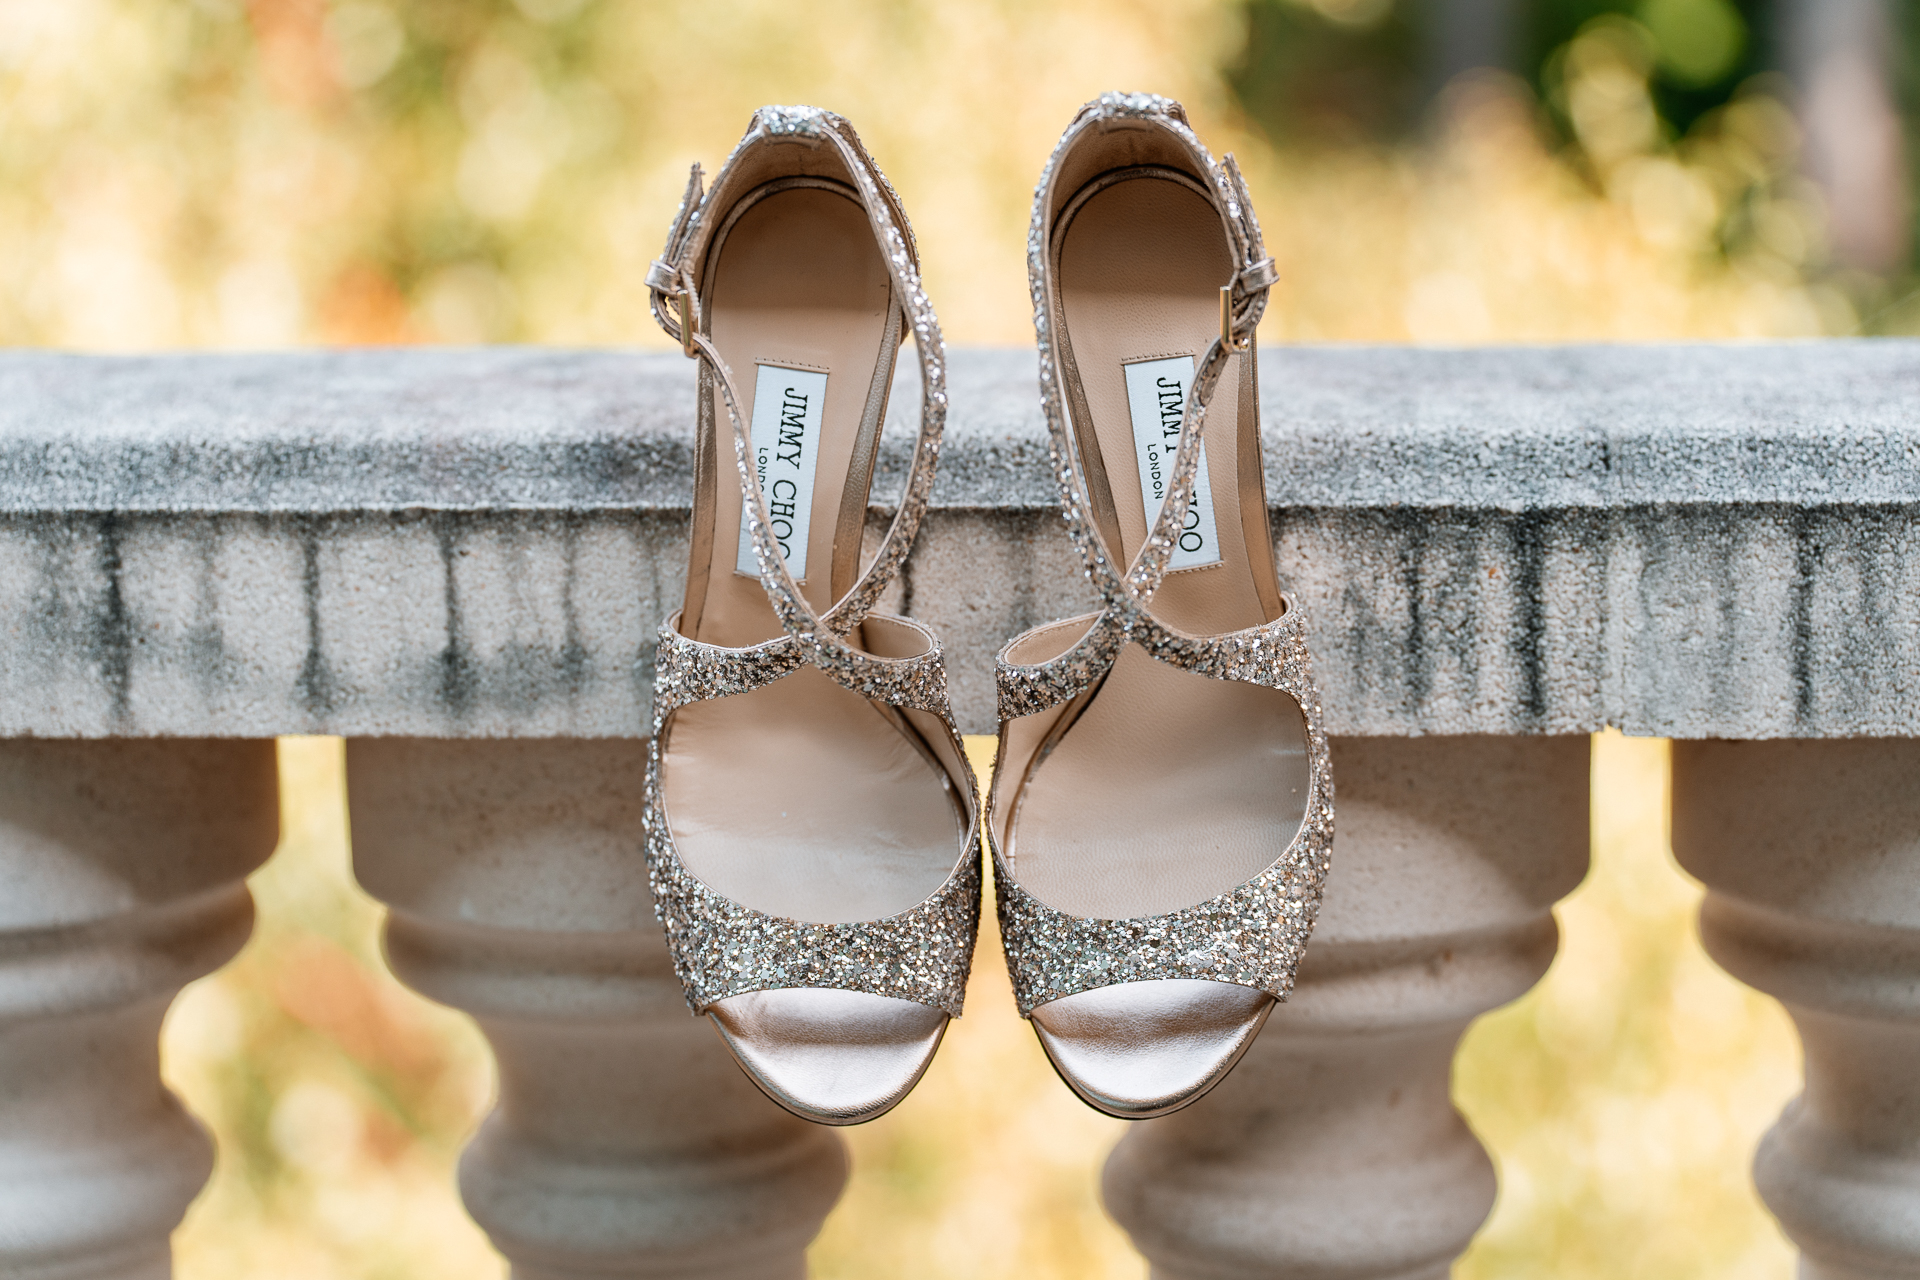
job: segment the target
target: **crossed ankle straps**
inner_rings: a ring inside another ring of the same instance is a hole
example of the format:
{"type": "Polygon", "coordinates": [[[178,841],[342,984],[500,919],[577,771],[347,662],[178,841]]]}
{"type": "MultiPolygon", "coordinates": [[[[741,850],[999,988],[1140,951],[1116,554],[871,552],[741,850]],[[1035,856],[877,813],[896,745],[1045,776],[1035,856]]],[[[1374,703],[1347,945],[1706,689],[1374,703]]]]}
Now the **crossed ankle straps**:
{"type": "Polygon", "coordinates": [[[1249,350],[1276,274],[1241,174],[1231,154],[1218,163],[1189,127],[1180,104],[1157,95],[1108,93],[1087,104],[1064,133],[1041,175],[1028,240],[1029,267],[1040,353],[1040,388],[1049,434],[1050,456],[1069,530],[1110,618],[1126,632],[1152,623],[1146,611],[1165,574],[1195,492],[1206,415],[1229,357],[1249,350]],[[1167,495],[1141,549],[1123,575],[1116,572],[1096,527],[1085,467],[1068,421],[1059,362],[1052,336],[1052,300],[1045,294],[1046,258],[1053,237],[1054,191],[1062,160],[1086,131],[1129,121],[1142,122],[1170,133],[1188,154],[1222,216],[1235,272],[1221,291],[1221,332],[1202,354],[1183,409],[1179,440],[1169,477],[1167,495]]]}
{"type": "Polygon", "coordinates": [[[1275,276],[1243,178],[1231,155],[1218,163],[1189,127],[1180,104],[1157,95],[1109,93],[1085,106],[1061,138],[1040,177],[1027,244],[1039,346],[1041,395],[1049,434],[1049,454],[1069,531],[1105,611],[1067,652],[1040,664],[1015,664],[1002,655],[997,671],[1002,718],[1030,714],[1073,697],[1109,666],[1122,646],[1131,639],[1172,664],[1229,678],[1245,678],[1231,673],[1264,670],[1260,651],[1288,645],[1300,624],[1289,599],[1281,617],[1255,628],[1219,637],[1194,637],[1168,627],[1149,613],[1150,602],[1163,580],[1197,485],[1206,417],[1229,357],[1249,350],[1275,276]],[[1221,331],[1201,356],[1185,402],[1166,497],[1142,547],[1124,573],[1117,572],[1095,522],[1086,469],[1069,421],[1054,334],[1053,301],[1046,293],[1058,174],[1064,157],[1088,130],[1112,126],[1117,122],[1139,122],[1168,131],[1186,151],[1221,214],[1235,271],[1221,291],[1221,331]]]}
{"type": "Polygon", "coordinates": [[[732,427],[734,454],[750,537],[761,583],[783,629],[812,663],[843,684],[874,678],[871,666],[878,660],[849,644],[846,637],[861,624],[899,570],[915,538],[928,501],[945,423],[947,400],[943,347],[938,322],[920,280],[917,252],[897,196],[845,118],[808,106],[762,107],[722,167],[712,188],[704,190],[701,166],[695,164],[661,256],[647,271],[651,311],[663,330],[703,365],[718,387],[732,427]],[[843,161],[881,247],[893,288],[912,330],[921,373],[921,420],[905,490],[873,561],[841,599],[822,617],[803,596],[780,552],[752,454],[749,425],[732,372],[707,335],[696,268],[712,228],[711,212],[725,195],[735,165],[749,149],[777,142],[832,147],[843,161]]]}

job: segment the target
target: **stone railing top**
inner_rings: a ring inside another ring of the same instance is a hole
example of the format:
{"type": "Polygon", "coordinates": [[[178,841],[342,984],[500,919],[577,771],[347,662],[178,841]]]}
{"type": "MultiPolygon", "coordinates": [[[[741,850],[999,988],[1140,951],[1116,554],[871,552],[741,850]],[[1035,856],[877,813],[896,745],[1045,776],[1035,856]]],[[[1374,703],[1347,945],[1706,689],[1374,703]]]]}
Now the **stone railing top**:
{"type": "MultiPolygon", "coordinates": [[[[324,512],[417,509],[686,509],[691,462],[692,364],[677,354],[499,348],[106,357],[17,352],[0,357],[0,511],[201,511],[324,512]]],[[[1920,342],[1875,340],[1778,344],[1427,349],[1376,347],[1272,348],[1260,355],[1268,485],[1274,504],[1328,507],[1476,507],[1499,510],[1743,502],[1863,505],[1920,501],[1920,342]]],[[[933,501],[946,507],[1039,508],[1053,504],[1031,351],[963,349],[952,354],[949,433],[933,501]]],[[[916,367],[905,360],[889,413],[891,445],[876,493],[898,479],[918,403],[916,367]]]]}
{"type": "MultiPolygon", "coordinates": [[[[653,629],[678,596],[691,459],[692,365],[677,355],[500,348],[114,358],[12,352],[0,365],[0,735],[264,734],[623,735],[642,731],[653,629]]],[[[1477,349],[1281,348],[1262,352],[1267,479],[1283,573],[1309,615],[1335,733],[1582,733],[1611,723],[1639,733],[1743,737],[1920,734],[1920,556],[1911,521],[1920,493],[1920,343],[1886,340],[1789,344],[1477,349]]],[[[897,602],[947,635],[963,723],[988,728],[991,649],[1017,629],[1085,606],[1075,564],[1057,530],[1029,351],[954,351],[949,432],[924,541],[897,602]]],[[[895,492],[918,399],[906,361],[876,494],[895,492]]]]}

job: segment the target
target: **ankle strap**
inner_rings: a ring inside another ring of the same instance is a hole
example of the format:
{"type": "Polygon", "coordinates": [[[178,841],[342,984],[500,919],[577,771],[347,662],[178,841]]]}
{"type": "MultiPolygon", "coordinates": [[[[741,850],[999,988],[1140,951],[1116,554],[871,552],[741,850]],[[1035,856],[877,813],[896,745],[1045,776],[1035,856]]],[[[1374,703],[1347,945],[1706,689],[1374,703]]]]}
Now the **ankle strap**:
{"type": "Polygon", "coordinates": [[[937,319],[921,284],[916,246],[899,198],[846,119],[807,105],[762,107],[708,189],[703,189],[701,168],[695,164],[661,257],[650,265],[646,277],[652,313],[662,329],[707,369],[719,391],[733,430],[736,467],[761,583],[786,633],[822,659],[823,668],[842,668],[862,658],[844,639],[866,617],[901,567],[925,512],[947,410],[944,347],[937,319]],[[921,421],[904,494],[873,561],[843,597],[821,616],[801,594],[772,535],[770,516],[752,459],[749,420],[731,371],[707,335],[708,323],[699,293],[699,270],[711,228],[734,198],[729,186],[741,159],[754,149],[778,142],[831,147],[840,158],[866,212],[909,326],[921,371],[921,421]]]}
{"type": "Polygon", "coordinates": [[[1193,132],[1179,103],[1157,95],[1108,93],[1085,106],[1060,139],[1039,180],[1028,244],[1030,274],[1040,355],[1041,394],[1050,437],[1050,454],[1069,530],[1110,619],[1124,634],[1140,629],[1171,632],[1148,616],[1148,605],[1163,580],[1195,490],[1205,419],[1230,356],[1249,351],[1277,272],[1265,248],[1242,174],[1231,155],[1218,163],[1193,132]],[[1052,239],[1057,175],[1070,151],[1088,133],[1120,126],[1163,129],[1187,152],[1222,218],[1235,271],[1221,290],[1221,332],[1200,357],[1185,406],[1166,498],[1142,548],[1123,574],[1115,569],[1095,523],[1086,469],[1068,419],[1062,369],[1056,353],[1048,255],[1052,239]]]}

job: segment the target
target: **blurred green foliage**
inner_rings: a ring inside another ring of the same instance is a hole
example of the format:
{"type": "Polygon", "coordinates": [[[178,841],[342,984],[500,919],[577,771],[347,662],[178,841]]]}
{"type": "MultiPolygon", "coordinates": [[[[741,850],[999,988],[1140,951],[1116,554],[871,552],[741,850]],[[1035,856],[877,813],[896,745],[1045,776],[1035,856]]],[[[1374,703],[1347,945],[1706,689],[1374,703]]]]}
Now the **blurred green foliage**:
{"type": "Polygon", "coordinates": [[[1120,84],[1179,96],[1216,149],[1239,153],[1283,273],[1267,314],[1268,339],[1478,341],[1806,335],[1855,327],[1855,296],[1828,285],[1818,195],[1798,179],[1795,129],[1775,94],[1750,78],[1680,137],[1660,112],[1666,64],[1706,76],[1713,28],[1647,1],[1647,20],[1564,13],[1539,97],[1518,76],[1457,84],[1428,110],[1418,62],[1429,36],[1409,0],[976,0],[833,0],[798,8],[768,0],[362,0],[78,0],[48,5],[0,6],[0,341],[88,348],[515,341],[661,344],[638,286],[693,159],[716,162],[759,102],[815,100],[850,114],[912,209],[933,297],[952,341],[1023,342],[1029,330],[1023,263],[1027,191],[1059,128],[1081,101],[1120,84]],[[1652,31],[1696,32],[1662,54],[1652,31]],[[1418,143],[1381,142],[1419,118],[1418,143]]]}
{"type": "Polygon", "coordinates": [[[1408,0],[1379,0],[1336,7],[1285,0],[1247,0],[1242,44],[1225,69],[1225,78],[1238,104],[1267,137],[1280,144],[1335,148],[1406,135],[1418,123],[1426,106],[1421,64],[1424,30],[1408,0]]]}
{"type": "MultiPolygon", "coordinates": [[[[1403,137],[1424,121],[1436,83],[1426,73],[1438,41],[1435,24],[1446,19],[1449,6],[1417,0],[1243,0],[1245,38],[1227,67],[1227,81],[1246,114],[1276,141],[1323,146],[1403,137]]],[[[1579,138],[1564,104],[1565,58],[1578,36],[1600,24],[1625,32],[1639,45],[1654,106],[1669,138],[1683,136],[1706,114],[1727,104],[1756,75],[1779,69],[1778,49],[1768,20],[1775,7],[1766,0],[1513,0],[1499,69],[1519,74],[1534,87],[1562,141],[1577,144],[1579,138]]],[[[1902,5],[1909,22],[1915,7],[1902,5]]]]}
{"type": "MultiPolygon", "coordinates": [[[[1910,323],[1886,305],[1905,286],[1870,274],[1832,269],[1821,195],[1800,173],[1800,134],[1790,115],[1791,88],[1777,68],[1782,55],[1771,21],[1778,8],[1765,0],[1512,0],[1502,57],[1508,65],[1441,86],[1432,73],[1439,23],[1450,6],[1405,0],[1240,0],[1244,37],[1221,73],[1237,104],[1260,135],[1283,151],[1329,156],[1431,147],[1470,101],[1492,95],[1525,102],[1535,139],[1594,194],[1633,211],[1645,235],[1688,246],[1694,272],[1715,260],[1780,280],[1779,261],[1818,287],[1821,330],[1848,333],[1866,320],[1876,332],[1910,323]]],[[[1920,6],[1902,5],[1909,45],[1920,36],[1920,6]]]]}
{"type": "MultiPolygon", "coordinates": [[[[1593,23],[1611,20],[1643,42],[1653,103],[1667,129],[1675,136],[1684,135],[1702,116],[1727,103],[1752,76],[1779,67],[1765,20],[1772,6],[1765,0],[1526,0],[1521,71],[1532,79],[1545,102],[1555,104],[1564,78],[1564,59],[1572,41],[1593,23]]],[[[1575,136],[1562,107],[1551,114],[1567,138],[1575,136]]]]}

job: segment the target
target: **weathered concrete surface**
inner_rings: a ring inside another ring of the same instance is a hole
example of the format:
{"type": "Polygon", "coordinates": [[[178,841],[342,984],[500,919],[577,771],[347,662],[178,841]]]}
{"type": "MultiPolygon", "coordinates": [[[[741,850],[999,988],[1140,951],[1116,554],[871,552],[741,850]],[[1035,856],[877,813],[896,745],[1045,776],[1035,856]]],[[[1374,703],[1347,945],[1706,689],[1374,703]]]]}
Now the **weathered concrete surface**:
{"type": "MultiPolygon", "coordinates": [[[[677,356],[497,349],[115,359],[18,353],[0,357],[0,735],[633,735],[642,731],[654,628],[678,597],[690,451],[691,366],[677,356]]],[[[1283,574],[1310,614],[1332,732],[1345,735],[1586,732],[1606,725],[1681,737],[1920,736],[1920,565],[1913,518],[1920,500],[1920,342],[1874,341],[1781,345],[1433,350],[1299,347],[1262,355],[1268,481],[1283,574]]],[[[1022,627],[1088,606],[1053,508],[1029,352],[953,352],[951,425],[931,517],[895,601],[945,635],[964,727],[989,727],[991,651],[1022,627]]],[[[916,399],[909,368],[897,390],[878,492],[896,490],[916,399]]]]}

